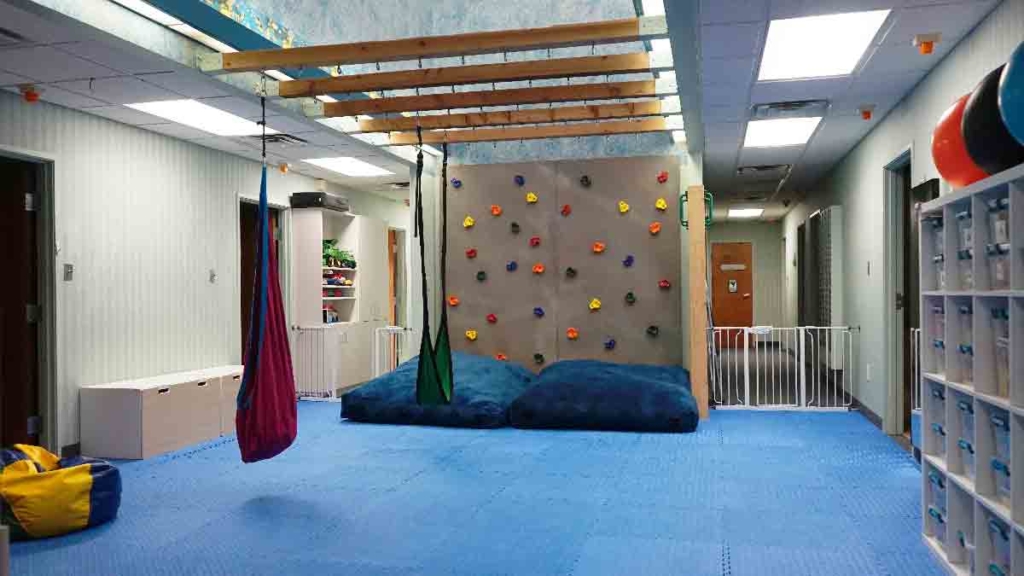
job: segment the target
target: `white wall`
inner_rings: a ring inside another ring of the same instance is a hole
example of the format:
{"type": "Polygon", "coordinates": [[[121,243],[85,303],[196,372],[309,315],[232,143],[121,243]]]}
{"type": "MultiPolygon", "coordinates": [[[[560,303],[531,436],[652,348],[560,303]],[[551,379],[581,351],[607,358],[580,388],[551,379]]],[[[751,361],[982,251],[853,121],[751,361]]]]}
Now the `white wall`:
{"type": "Polygon", "coordinates": [[[791,326],[796,324],[786,324],[782,309],[783,296],[782,291],[783,272],[782,251],[782,222],[714,222],[709,231],[710,243],[729,242],[749,242],[753,244],[754,325],[791,326]]]}
{"type": "MultiPolygon", "coordinates": [[[[884,220],[883,168],[910,146],[913,150],[912,179],[913,185],[938,176],[930,152],[931,133],[941,114],[960,96],[970,91],[985,74],[1005,62],[1024,37],[1024,1],[1005,0],[970,34],[871,132],[815,187],[809,198],[786,215],[784,227],[791,262],[796,228],[813,210],[835,204],[844,205],[845,266],[844,271],[845,307],[848,325],[861,327],[855,395],[876,414],[885,415],[887,407],[887,384],[884,380],[886,356],[884,337],[889,308],[884,297],[884,238],[882,227],[884,220]],[[866,381],[866,366],[873,365],[873,381],[866,381]]],[[[796,300],[795,268],[786,267],[790,277],[786,309],[790,319],[795,320],[796,300]]]]}
{"type": "MultiPolygon", "coordinates": [[[[240,346],[238,198],[258,196],[260,176],[258,163],[87,114],[43,103],[27,105],[14,95],[0,91],[0,146],[32,150],[55,158],[55,228],[58,271],[67,262],[75,265],[73,282],[56,281],[56,324],[58,447],[78,442],[78,386],[238,362],[240,346]],[[209,282],[210,269],[217,273],[216,283],[209,282]]],[[[357,192],[345,192],[357,212],[405,225],[405,205],[357,192]]],[[[313,189],[312,178],[272,171],[268,181],[271,201],[285,206],[290,192],[313,189]]]]}

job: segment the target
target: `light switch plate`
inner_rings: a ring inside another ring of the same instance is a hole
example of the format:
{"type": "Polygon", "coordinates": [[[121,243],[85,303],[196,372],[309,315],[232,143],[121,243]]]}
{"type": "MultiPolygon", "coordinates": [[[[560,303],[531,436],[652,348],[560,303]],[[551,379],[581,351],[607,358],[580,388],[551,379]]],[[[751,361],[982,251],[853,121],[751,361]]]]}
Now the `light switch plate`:
{"type": "Polygon", "coordinates": [[[63,278],[65,282],[69,282],[73,281],[74,271],[74,265],[70,263],[65,263],[63,267],[63,278]]]}

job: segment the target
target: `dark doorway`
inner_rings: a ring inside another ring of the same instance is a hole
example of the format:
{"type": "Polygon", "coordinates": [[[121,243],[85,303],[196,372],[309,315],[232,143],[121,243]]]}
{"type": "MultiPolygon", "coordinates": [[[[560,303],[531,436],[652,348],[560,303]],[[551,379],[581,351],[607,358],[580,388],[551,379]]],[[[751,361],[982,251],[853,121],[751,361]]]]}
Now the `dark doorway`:
{"type": "MultiPolygon", "coordinates": [[[[252,300],[255,283],[258,215],[258,204],[243,202],[240,205],[240,276],[241,296],[240,300],[241,320],[241,358],[244,358],[249,331],[252,300]]],[[[280,278],[282,262],[280,250],[280,210],[273,208],[269,208],[269,216],[271,231],[271,236],[274,240],[274,247],[278,256],[279,269],[278,274],[280,278]]]]}
{"type": "Polygon", "coordinates": [[[904,351],[902,369],[903,418],[904,430],[911,430],[911,414],[914,403],[912,396],[914,388],[912,362],[908,361],[916,351],[912,349],[911,334],[913,330],[920,328],[921,322],[919,304],[920,300],[919,265],[919,205],[939,197],[939,179],[933,179],[911,188],[911,168],[909,163],[899,170],[902,183],[901,207],[900,207],[904,233],[902,244],[904,252],[902,261],[904,265],[901,274],[903,279],[904,293],[898,296],[898,303],[904,307],[902,344],[904,351]]]}
{"type": "Polygon", "coordinates": [[[41,320],[39,292],[39,265],[37,209],[39,205],[38,187],[42,177],[39,164],[0,158],[0,233],[4,246],[0,253],[0,265],[5,277],[0,284],[0,435],[0,447],[16,443],[39,444],[41,428],[40,409],[40,369],[39,324],[41,320]]]}

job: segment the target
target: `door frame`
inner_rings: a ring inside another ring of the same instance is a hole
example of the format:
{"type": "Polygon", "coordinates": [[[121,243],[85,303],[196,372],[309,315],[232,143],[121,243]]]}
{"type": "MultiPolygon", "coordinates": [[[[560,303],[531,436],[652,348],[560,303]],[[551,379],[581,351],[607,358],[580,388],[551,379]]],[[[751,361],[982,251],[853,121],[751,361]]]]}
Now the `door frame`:
{"type": "MultiPolygon", "coordinates": [[[[397,244],[401,256],[398,260],[398,264],[402,269],[396,269],[396,275],[401,276],[404,282],[404,293],[397,293],[400,287],[396,285],[396,296],[402,309],[405,324],[409,324],[412,318],[413,283],[412,279],[413,270],[410,255],[410,238],[407,227],[388,223],[387,228],[388,232],[395,232],[397,244]]],[[[397,322],[398,326],[403,323],[397,322]]],[[[402,326],[409,329],[409,326],[402,326]]]]}
{"type": "MultiPolygon", "coordinates": [[[[902,387],[903,364],[908,360],[904,356],[903,345],[904,311],[895,307],[897,293],[905,293],[902,270],[904,265],[904,226],[902,209],[904,198],[904,184],[908,187],[913,183],[904,183],[900,171],[907,166],[911,165],[911,181],[913,178],[913,144],[902,149],[894,158],[883,167],[883,194],[884,248],[883,252],[884,330],[885,364],[879,372],[886,380],[887,387],[885,412],[882,416],[884,432],[893,436],[905,433],[905,425],[903,420],[904,398],[902,387]]],[[[904,302],[904,308],[917,304],[904,302]]]]}
{"type": "Polygon", "coordinates": [[[8,159],[24,161],[36,165],[40,176],[37,181],[41,183],[37,194],[39,206],[37,212],[37,252],[39,299],[42,315],[39,326],[38,345],[39,412],[43,422],[40,432],[40,444],[51,452],[60,453],[59,441],[60,423],[58,419],[58,392],[56,387],[59,371],[59,341],[57,337],[59,306],[57,301],[56,268],[60,247],[56,238],[55,166],[58,159],[55,155],[27,149],[0,145],[0,155],[8,159]]]}

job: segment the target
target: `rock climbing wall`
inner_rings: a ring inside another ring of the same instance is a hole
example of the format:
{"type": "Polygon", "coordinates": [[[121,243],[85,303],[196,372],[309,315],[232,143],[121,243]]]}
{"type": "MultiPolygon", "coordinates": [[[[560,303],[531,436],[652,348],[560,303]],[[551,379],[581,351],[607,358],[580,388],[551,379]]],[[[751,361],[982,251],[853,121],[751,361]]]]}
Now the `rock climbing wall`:
{"type": "Polygon", "coordinates": [[[459,166],[449,168],[449,235],[448,304],[453,346],[456,350],[500,357],[538,369],[559,359],[590,358],[629,363],[678,364],[682,359],[680,299],[677,292],[680,279],[680,227],[678,223],[678,159],[668,156],[518,164],[459,166]]]}

